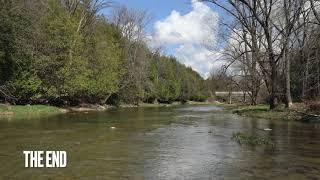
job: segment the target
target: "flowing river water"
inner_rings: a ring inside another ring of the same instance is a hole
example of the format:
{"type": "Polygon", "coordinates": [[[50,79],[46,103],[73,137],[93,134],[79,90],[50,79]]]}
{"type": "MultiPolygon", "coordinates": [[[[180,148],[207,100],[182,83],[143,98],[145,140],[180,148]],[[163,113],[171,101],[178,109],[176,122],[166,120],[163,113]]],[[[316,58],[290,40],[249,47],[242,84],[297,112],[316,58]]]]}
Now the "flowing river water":
{"type": "Polygon", "coordinates": [[[63,114],[49,117],[27,118],[15,118],[9,117],[0,119],[0,179],[155,179],[265,179],[320,179],[320,124],[316,124],[282,121],[273,121],[261,119],[253,119],[236,115],[215,106],[203,105],[196,106],[183,106],[160,108],[135,108],[117,109],[104,112],[96,112],[72,114],[63,114]],[[68,163],[66,168],[25,168],[23,150],[63,150],[68,152],[68,163]],[[234,132],[241,132],[269,137],[275,142],[275,149],[264,146],[253,147],[236,143],[231,138],[234,132]],[[273,131],[261,131],[265,128],[269,128],[273,131]]]}

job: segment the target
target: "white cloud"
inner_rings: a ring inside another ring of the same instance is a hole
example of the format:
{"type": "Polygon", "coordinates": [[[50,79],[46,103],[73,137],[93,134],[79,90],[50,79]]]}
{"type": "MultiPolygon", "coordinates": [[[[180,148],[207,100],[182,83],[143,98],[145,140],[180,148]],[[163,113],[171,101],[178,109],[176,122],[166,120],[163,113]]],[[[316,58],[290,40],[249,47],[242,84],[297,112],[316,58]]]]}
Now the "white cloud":
{"type": "Polygon", "coordinates": [[[192,11],[184,15],[183,15],[177,11],[172,11],[168,17],[155,23],[154,28],[154,33],[149,44],[152,46],[160,46],[173,45],[179,47],[172,51],[181,63],[191,67],[198,72],[204,77],[208,77],[211,68],[218,68],[217,65],[221,66],[221,62],[213,62],[218,57],[216,52],[211,52],[204,47],[208,46],[212,46],[216,44],[216,30],[218,26],[218,14],[205,4],[196,0],[191,0],[192,6],[192,11]]]}
{"type": "Polygon", "coordinates": [[[215,41],[215,27],[217,27],[218,19],[218,15],[213,11],[205,4],[200,2],[196,2],[196,0],[192,0],[192,4],[193,10],[187,14],[183,15],[176,11],[172,11],[170,15],[165,19],[161,21],[156,22],[154,26],[155,29],[154,40],[162,44],[166,44],[166,43],[170,44],[174,43],[176,44],[185,43],[200,44],[207,43],[211,43],[215,41]]]}
{"type": "Polygon", "coordinates": [[[212,69],[220,69],[224,62],[219,60],[220,56],[221,58],[221,53],[219,52],[214,52],[207,50],[207,49],[188,44],[189,45],[181,45],[176,51],[176,56],[179,60],[182,63],[189,67],[191,67],[195,70],[200,73],[201,76],[205,78],[209,77],[210,73],[212,69]]]}

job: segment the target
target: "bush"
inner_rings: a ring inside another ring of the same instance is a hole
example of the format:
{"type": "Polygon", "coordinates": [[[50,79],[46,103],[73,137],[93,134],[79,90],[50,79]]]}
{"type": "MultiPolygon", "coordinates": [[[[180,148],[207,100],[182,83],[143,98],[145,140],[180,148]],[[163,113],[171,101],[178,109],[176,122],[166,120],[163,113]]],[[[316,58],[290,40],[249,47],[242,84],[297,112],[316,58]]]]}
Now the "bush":
{"type": "Polygon", "coordinates": [[[320,114],[320,102],[319,97],[318,99],[306,101],[306,103],[308,111],[313,113],[320,114]]]}

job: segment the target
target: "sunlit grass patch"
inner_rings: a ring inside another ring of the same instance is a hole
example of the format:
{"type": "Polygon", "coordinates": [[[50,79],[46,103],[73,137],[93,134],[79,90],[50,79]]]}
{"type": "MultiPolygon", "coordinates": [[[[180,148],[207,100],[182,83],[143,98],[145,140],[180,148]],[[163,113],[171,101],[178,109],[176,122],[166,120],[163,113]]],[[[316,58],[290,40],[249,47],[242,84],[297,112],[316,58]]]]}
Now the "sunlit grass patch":
{"type": "Polygon", "coordinates": [[[273,110],[269,110],[269,107],[266,105],[258,105],[256,106],[250,106],[234,110],[233,112],[238,114],[240,115],[247,116],[255,118],[260,118],[278,120],[295,120],[299,118],[298,114],[297,114],[294,112],[280,107],[280,108],[273,110]]]}
{"type": "Polygon", "coordinates": [[[240,105],[235,104],[231,105],[223,105],[223,107],[227,110],[231,111],[242,116],[265,119],[278,120],[296,120],[300,118],[300,117],[301,116],[291,109],[287,109],[283,106],[279,106],[279,107],[273,110],[270,110],[268,105],[263,104],[261,105],[240,105]]]}
{"type": "Polygon", "coordinates": [[[59,108],[51,106],[41,105],[24,105],[26,106],[20,105],[8,105],[0,104],[0,115],[22,115],[27,114],[25,115],[40,114],[51,114],[58,113],[60,112],[59,108]]]}

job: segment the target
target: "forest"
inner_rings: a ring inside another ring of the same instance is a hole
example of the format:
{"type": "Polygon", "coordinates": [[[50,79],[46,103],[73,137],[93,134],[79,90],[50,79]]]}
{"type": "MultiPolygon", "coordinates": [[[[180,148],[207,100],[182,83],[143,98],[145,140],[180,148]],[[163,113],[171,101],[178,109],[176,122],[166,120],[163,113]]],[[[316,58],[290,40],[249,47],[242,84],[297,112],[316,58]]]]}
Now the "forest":
{"type": "Polygon", "coordinates": [[[220,9],[232,18],[222,20],[221,25],[224,30],[219,34],[225,39],[221,57],[226,63],[220,71],[213,72],[209,80],[211,82],[210,89],[222,89],[230,91],[243,91],[250,99],[249,104],[255,105],[262,102],[268,103],[271,109],[276,109],[280,104],[284,104],[288,108],[292,106],[293,102],[303,102],[309,105],[316,110],[320,111],[320,105],[319,101],[320,93],[320,2],[316,0],[267,0],[263,1],[253,0],[204,0],[215,7],[220,9]]]}
{"type": "Polygon", "coordinates": [[[35,1],[1,0],[0,13],[0,101],[4,103],[17,104],[45,104],[61,106],[66,105],[78,105],[83,103],[100,104],[116,104],[163,103],[170,103],[174,101],[204,101],[209,97],[214,97],[216,91],[232,92],[239,91],[245,93],[243,103],[254,105],[262,103],[269,104],[270,109],[275,109],[282,103],[289,109],[294,102],[303,102],[312,108],[319,109],[320,81],[320,2],[315,0],[270,0],[264,1],[202,0],[214,7],[219,8],[227,14],[229,18],[219,20],[220,25],[218,35],[223,45],[219,59],[226,63],[220,70],[214,69],[206,80],[190,67],[181,64],[176,57],[166,55],[159,49],[149,47],[145,28],[152,17],[147,11],[135,10],[119,5],[115,6],[113,1],[97,0],[55,0],[35,1]],[[100,12],[106,9],[112,12],[107,16],[100,12]]]}
{"type": "Polygon", "coordinates": [[[164,55],[159,50],[149,48],[145,40],[145,27],[149,19],[147,12],[134,10],[124,7],[112,7],[112,2],[107,1],[93,0],[76,1],[72,0],[45,0],[41,1],[35,0],[0,0],[0,101],[4,103],[17,104],[46,104],[60,106],[74,106],[83,103],[108,104],[116,105],[121,103],[136,104],[142,102],[155,103],[153,102],[168,103],[175,101],[184,102],[188,100],[201,101],[206,99],[207,93],[205,80],[195,71],[178,62],[176,58],[164,55]],[[103,9],[112,9],[112,15],[107,17],[99,12],[103,9]]]}

